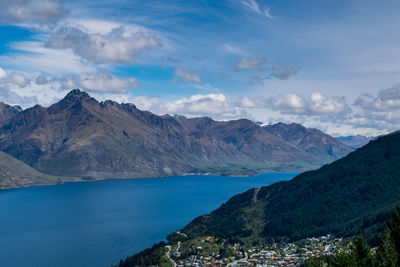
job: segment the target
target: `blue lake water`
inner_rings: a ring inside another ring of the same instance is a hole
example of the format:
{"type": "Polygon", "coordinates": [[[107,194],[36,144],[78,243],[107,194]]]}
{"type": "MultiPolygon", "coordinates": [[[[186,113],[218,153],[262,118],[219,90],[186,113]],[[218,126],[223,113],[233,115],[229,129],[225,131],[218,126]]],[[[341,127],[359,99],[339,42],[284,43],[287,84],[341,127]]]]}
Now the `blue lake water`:
{"type": "Polygon", "coordinates": [[[298,172],[286,172],[284,173],[269,173],[248,177],[193,176],[126,180],[110,180],[67,184],[0,191],[0,266],[56,266],[60,267],[99,266],[108,266],[118,263],[120,259],[124,258],[165,239],[168,234],[181,228],[197,216],[211,212],[234,195],[255,187],[293,178],[298,172]]]}

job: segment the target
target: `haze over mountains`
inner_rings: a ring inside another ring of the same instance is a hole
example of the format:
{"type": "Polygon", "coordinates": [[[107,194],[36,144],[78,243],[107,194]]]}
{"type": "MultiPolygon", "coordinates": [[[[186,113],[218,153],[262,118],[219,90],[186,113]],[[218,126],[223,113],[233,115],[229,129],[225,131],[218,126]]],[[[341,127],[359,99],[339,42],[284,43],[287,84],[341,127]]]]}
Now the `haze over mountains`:
{"type": "Polygon", "coordinates": [[[368,136],[356,135],[354,136],[349,136],[337,137],[336,139],[346,145],[353,149],[356,149],[363,146],[369,142],[370,141],[375,139],[377,137],[368,136]]]}
{"type": "Polygon", "coordinates": [[[244,119],[221,122],[205,117],[189,119],[183,116],[157,115],[137,109],[133,104],[121,104],[111,101],[99,102],[85,92],[75,89],[60,101],[47,108],[37,105],[31,108],[8,115],[11,107],[6,107],[7,112],[3,112],[5,120],[0,124],[0,149],[21,161],[42,172],[53,175],[83,177],[91,179],[151,177],[188,174],[189,173],[250,174],[262,171],[281,170],[302,170],[314,168],[342,157],[351,151],[348,147],[331,137],[315,129],[309,129],[297,124],[280,124],[262,127],[252,121],[244,119]]]}

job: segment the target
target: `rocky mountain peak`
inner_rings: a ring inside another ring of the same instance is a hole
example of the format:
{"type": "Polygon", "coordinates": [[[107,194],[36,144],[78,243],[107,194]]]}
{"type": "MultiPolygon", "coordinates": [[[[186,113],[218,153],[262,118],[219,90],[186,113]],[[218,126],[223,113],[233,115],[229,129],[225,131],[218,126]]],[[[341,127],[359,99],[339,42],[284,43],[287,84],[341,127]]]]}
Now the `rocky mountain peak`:
{"type": "Polygon", "coordinates": [[[3,102],[0,102],[0,121],[4,121],[14,116],[23,110],[22,109],[20,106],[12,106],[7,104],[3,102]]]}
{"type": "Polygon", "coordinates": [[[72,101],[82,101],[95,100],[94,98],[90,97],[90,95],[89,94],[85,92],[80,90],[81,89],[73,89],[65,96],[63,100],[72,101]]]}

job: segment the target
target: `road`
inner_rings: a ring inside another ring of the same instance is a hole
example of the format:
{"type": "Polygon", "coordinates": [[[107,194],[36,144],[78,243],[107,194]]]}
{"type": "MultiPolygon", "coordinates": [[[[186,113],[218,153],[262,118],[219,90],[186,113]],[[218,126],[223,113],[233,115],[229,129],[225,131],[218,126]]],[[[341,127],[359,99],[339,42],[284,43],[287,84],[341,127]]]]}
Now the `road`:
{"type": "Polygon", "coordinates": [[[246,260],[248,259],[248,255],[247,252],[243,252],[245,253],[245,257],[235,261],[228,264],[227,267],[233,266],[231,267],[236,266],[237,266],[238,262],[242,260],[246,260]]]}
{"type": "Polygon", "coordinates": [[[178,266],[177,265],[174,260],[171,259],[170,254],[172,247],[169,246],[168,249],[167,253],[166,251],[166,256],[170,261],[173,265],[174,267],[178,266]]]}

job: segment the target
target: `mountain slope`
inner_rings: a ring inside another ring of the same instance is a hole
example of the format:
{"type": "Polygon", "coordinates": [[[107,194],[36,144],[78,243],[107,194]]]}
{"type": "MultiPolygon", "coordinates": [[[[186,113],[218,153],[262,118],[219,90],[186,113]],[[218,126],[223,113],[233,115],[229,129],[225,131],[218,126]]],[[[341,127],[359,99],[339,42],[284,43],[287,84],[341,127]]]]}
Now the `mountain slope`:
{"type": "Polygon", "coordinates": [[[337,137],[336,139],[349,147],[353,149],[356,149],[363,146],[373,139],[376,139],[373,137],[371,137],[359,135],[354,135],[356,136],[351,136],[337,137]]]}
{"type": "Polygon", "coordinates": [[[214,234],[245,240],[262,240],[285,239],[294,240],[331,233],[341,236],[349,236],[358,234],[361,229],[369,239],[383,229],[393,207],[400,202],[400,171],[398,167],[400,163],[400,132],[396,132],[380,138],[351,153],[347,156],[318,170],[302,173],[290,181],[277,183],[270,186],[251,190],[235,196],[210,214],[199,217],[194,220],[181,231],[192,237],[214,234]]]}
{"type": "Polygon", "coordinates": [[[5,189],[25,187],[37,185],[54,184],[62,183],[63,181],[74,180],[65,178],[51,176],[39,172],[20,161],[3,152],[0,151],[0,189],[5,189]]]}
{"type": "Polygon", "coordinates": [[[264,130],[273,135],[281,137],[284,140],[292,144],[313,156],[318,160],[321,165],[341,158],[351,152],[352,150],[334,138],[316,129],[307,128],[299,124],[294,123],[290,124],[278,123],[276,124],[263,126],[264,130]]]}
{"type": "Polygon", "coordinates": [[[52,174],[96,178],[127,178],[178,175],[189,173],[208,172],[224,174],[248,174],[263,170],[304,169],[318,166],[312,156],[293,145],[264,131],[260,126],[248,120],[217,122],[207,118],[188,119],[184,117],[158,116],[149,112],[141,111],[131,104],[119,104],[112,101],[98,102],[86,93],[76,89],[70,92],[64,99],[48,108],[37,106],[24,110],[0,126],[0,149],[35,168],[43,172],[52,174]]]}
{"type": "Polygon", "coordinates": [[[17,114],[22,111],[22,108],[18,106],[13,106],[3,103],[5,102],[0,102],[0,122],[3,121],[7,120],[11,118],[17,114]]]}

